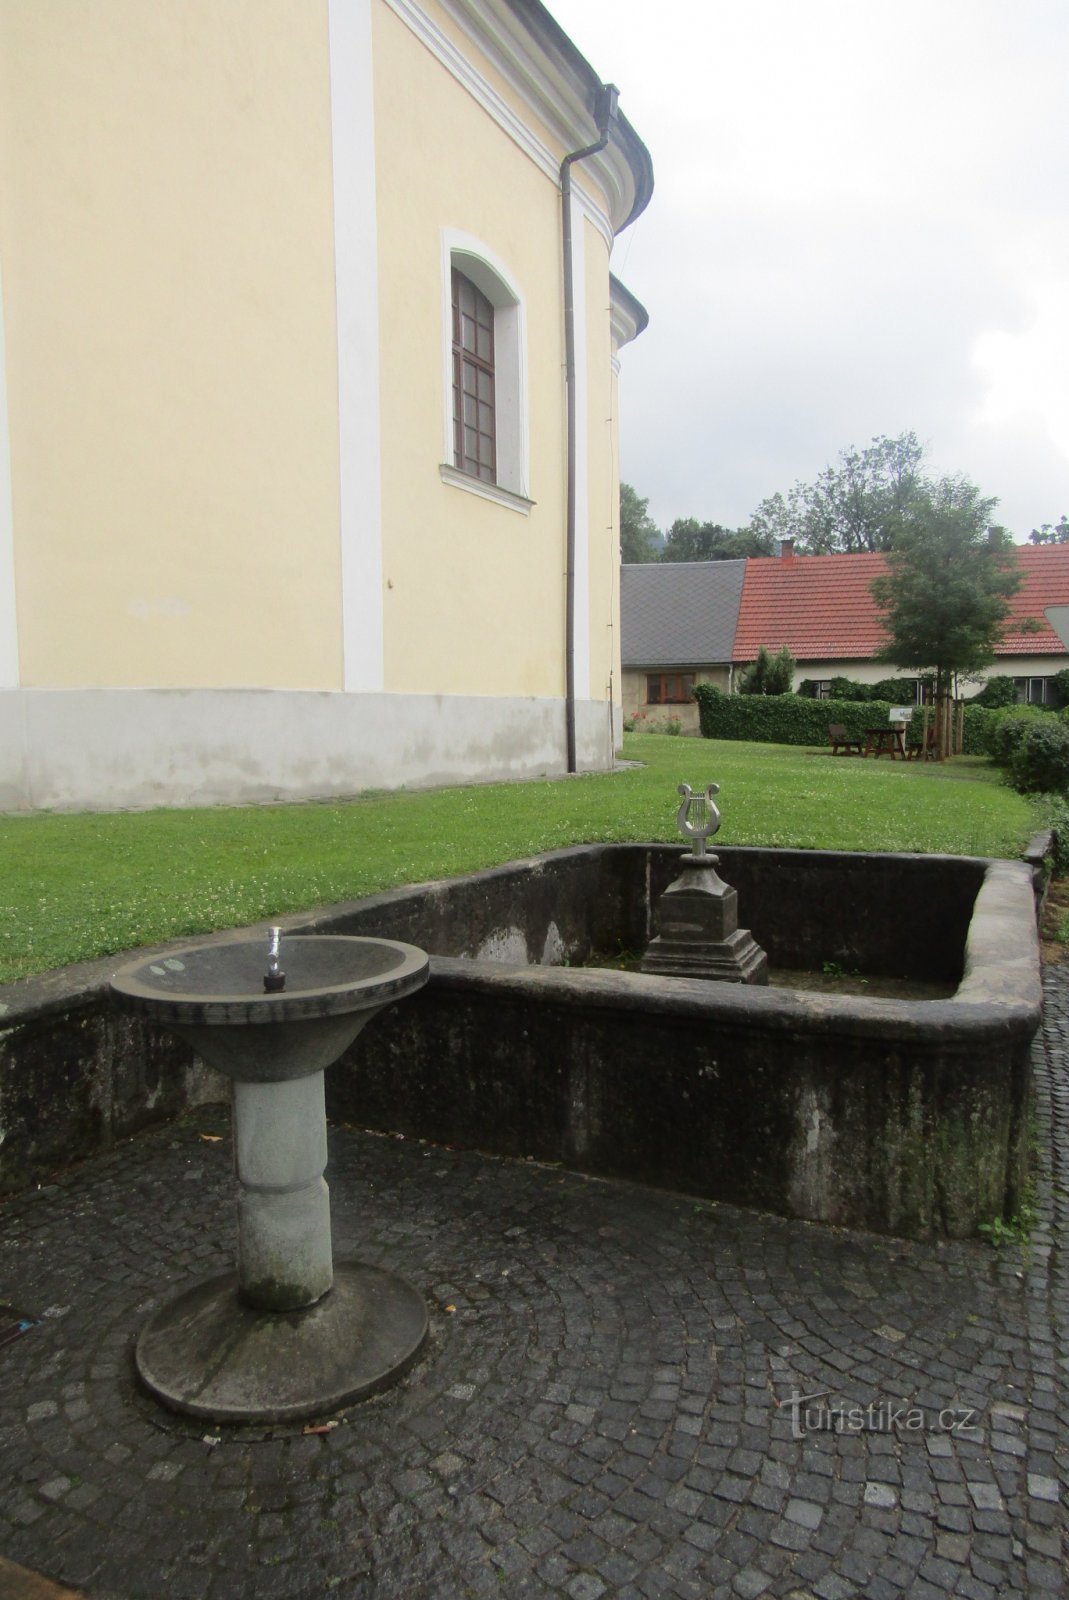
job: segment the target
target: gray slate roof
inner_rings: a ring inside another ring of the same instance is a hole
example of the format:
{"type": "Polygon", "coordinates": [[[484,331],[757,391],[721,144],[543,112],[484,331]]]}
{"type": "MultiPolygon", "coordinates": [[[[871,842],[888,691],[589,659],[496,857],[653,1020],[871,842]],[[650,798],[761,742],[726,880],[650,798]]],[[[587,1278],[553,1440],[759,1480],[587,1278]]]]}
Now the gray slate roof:
{"type": "Polygon", "coordinates": [[[744,559],[687,563],[646,563],[621,566],[621,644],[623,666],[680,666],[731,662],[746,564],[744,559]]]}

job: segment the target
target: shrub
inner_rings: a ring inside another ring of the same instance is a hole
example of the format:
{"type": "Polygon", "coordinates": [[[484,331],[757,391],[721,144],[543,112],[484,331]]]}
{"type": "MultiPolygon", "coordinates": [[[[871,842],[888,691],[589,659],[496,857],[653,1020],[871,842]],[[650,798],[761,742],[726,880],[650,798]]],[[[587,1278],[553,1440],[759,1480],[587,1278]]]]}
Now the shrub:
{"type": "Polygon", "coordinates": [[[1069,706],[1069,668],[1065,668],[1054,674],[1051,682],[1054,693],[1053,705],[1060,710],[1069,706]]]}
{"type": "Polygon", "coordinates": [[[861,738],[868,728],[888,721],[889,704],[820,701],[796,695],[727,695],[711,693],[711,685],[699,684],[695,690],[702,736],[709,738],[814,746],[826,746],[829,723],[843,724],[851,737],[861,738]]]}
{"type": "Polygon", "coordinates": [[[973,698],[972,704],[990,709],[998,709],[1014,706],[1017,702],[1017,693],[1015,681],[1011,676],[999,675],[989,679],[980,693],[973,698]]]}
{"type": "Polygon", "coordinates": [[[757,659],[740,674],[737,685],[738,694],[747,695],[782,695],[790,692],[796,661],[789,649],[785,645],[774,657],[765,645],[759,648],[757,659]]]}
{"type": "Polygon", "coordinates": [[[871,700],[873,696],[870,691],[870,686],[843,676],[835,676],[829,682],[829,698],[836,700],[845,700],[859,703],[871,700]]]}
{"type": "Polygon", "coordinates": [[[1069,725],[1064,718],[1047,716],[1026,727],[1014,750],[1009,763],[1011,784],[1019,793],[1069,793],[1069,725]]]}
{"type": "Polygon", "coordinates": [[[915,687],[913,681],[893,678],[886,678],[871,685],[869,698],[876,700],[884,700],[893,705],[907,703],[912,704],[915,697],[915,687]],[[904,702],[903,695],[908,690],[908,697],[904,702]]]}
{"type": "Polygon", "coordinates": [[[972,755],[990,755],[990,732],[999,717],[1000,713],[969,702],[964,708],[963,742],[963,754],[972,755]]]}
{"type": "Polygon", "coordinates": [[[1051,858],[1053,873],[1056,877],[1062,877],[1069,873],[1069,800],[1062,797],[1052,797],[1045,819],[1051,831],[1051,858]]]}
{"type": "Polygon", "coordinates": [[[1044,713],[1037,706],[1019,705],[993,714],[988,729],[987,752],[998,765],[1009,766],[1018,745],[1031,727],[1046,719],[1044,713]]]}

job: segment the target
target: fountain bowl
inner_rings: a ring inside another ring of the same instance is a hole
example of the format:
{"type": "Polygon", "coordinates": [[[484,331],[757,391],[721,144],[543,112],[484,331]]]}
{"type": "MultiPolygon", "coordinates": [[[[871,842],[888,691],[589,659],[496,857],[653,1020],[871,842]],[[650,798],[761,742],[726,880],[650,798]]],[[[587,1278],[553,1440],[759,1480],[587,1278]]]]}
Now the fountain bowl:
{"type": "Polygon", "coordinates": [[[264,991],[264,941],[260,938],[217,938],[132,962],[117,970],[110,985],[122,1007],[142,1013],[186,1039],[213,1068],[238,1081],[277,1082],[322,1071],[339,1057],[376,1012],[419,989],[426,981],[430,965],[425,951],[397,940],[326,935],[289,938],[285,950],[285,989],[264,991]]]}

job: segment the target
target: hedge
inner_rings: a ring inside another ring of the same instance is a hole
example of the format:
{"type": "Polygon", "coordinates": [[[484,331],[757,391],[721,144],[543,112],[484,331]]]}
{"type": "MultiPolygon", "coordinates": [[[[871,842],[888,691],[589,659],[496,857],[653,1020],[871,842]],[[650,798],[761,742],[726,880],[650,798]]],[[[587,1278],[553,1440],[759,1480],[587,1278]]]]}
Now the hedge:
{"type": "MultiPolygon", "coordinates": [[[[807,746],[827,746],[829,725],[836,722],[845,728],[850,738],[862,738],[868,728],[889,724],[891,701],[817,701],[799,695],[745,696],[724,694],[712,685],[699,683],[693,692],[699,706],[700,734],[708,738],[807,746]]],[[[964,746],[965,754],[987,754],[987,726],[998,715],[981,707],[965,707],[964,746]]],[[[920,729],[920,708],[914,715],[913,729],[920,729]]]]}

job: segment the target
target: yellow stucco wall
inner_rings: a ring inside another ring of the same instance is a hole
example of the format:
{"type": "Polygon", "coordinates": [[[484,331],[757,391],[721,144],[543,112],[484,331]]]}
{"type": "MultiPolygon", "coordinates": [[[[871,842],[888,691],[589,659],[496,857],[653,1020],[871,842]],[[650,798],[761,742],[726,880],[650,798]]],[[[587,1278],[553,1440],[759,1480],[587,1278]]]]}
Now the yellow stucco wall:
{"type": "MultiPolygon", "coordinates": [[[[338,689],[343,686],[334,227],[327,5],[301,0],[4,0],[0,10],[0,259],[3,269],[21,683],[27,687],[261,687],[338,689]]],[[[559,190],[383,2],[373,2],[379,296],[385,690],[398,692],[559,696],[564,689],[565,423],[559,190]],[[531,513],[525,516],[443,482],[442,229],[479,238],[507,267],[526,300],[531,513]]],[[[590,576],[590,677],[576,692],[602,699],[620,668],[607,242],[584,223],[590,576]]],[[[519,115],[532,115],[487,60],[477,66],[519,115]]],[[[460,47],[464,35],[428,0],[427,11],[460,47]]],[[[539,126],[536,136],[558,157],[554,134],[539,126]]]]}
{"type": "Polygon", "coordinates": [[[378,6],[374,18],[380,293],[382,341],[383,569],[385,580],[386,689],[481,694],[559,695],[563,689],[564,629],[563,539],[565,483],[559,192],[387,7],[378,6]],[[531,498],[535,503],[528,517],[441,481],[438,468],[443,459],[443,228],[478,238],[506,267],[526,300],[531,498]]]}
{"type": "Polygon", "coordinates": [[[340,685],[337,423],[330,128],[326,7],[301,0],[5,0],[0,10],[0,257],[3,263],[21,671],[24,686],[253,685],[332,688],[340,685]]]}

